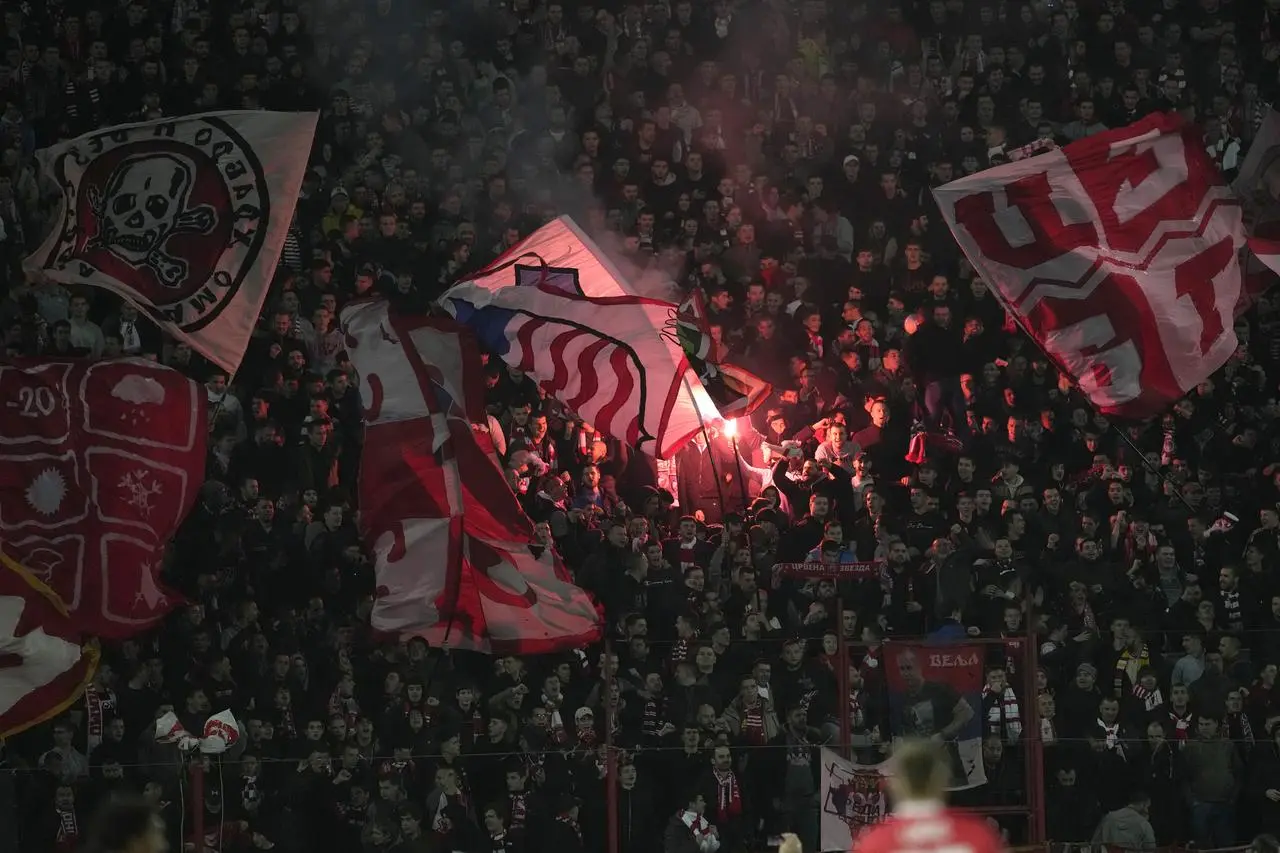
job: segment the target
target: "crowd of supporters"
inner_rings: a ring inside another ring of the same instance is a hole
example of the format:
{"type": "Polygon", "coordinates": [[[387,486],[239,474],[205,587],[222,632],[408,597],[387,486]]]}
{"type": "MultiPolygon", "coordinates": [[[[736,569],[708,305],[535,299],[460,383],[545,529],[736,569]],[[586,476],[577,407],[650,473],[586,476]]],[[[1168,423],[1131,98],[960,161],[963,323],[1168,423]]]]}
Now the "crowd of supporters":
{"type": "MultiPolygon", "coordinates": [[[[1127,840],[1220,847],[1280,826],[1280,503],[1277,310],[1265,297],[1241,325],[1241,354],[1160,420],[1118,425],[1096,415],[975,279],[936,209],[929,188],[998,163],[1008,148],[1047,138],[1066,143],[1164,109],[1181,111],[1204,127],[1206,149],[1226,173],[1236,168],[1280,81],[1280,3],[1276,0],[750,1],[458,0],[448,5],[385,0],[4,3],[0,63],[0,247],[7,289],[0,311],[5,356],[154,357],[205,383],[211,408],[207,485],[172,549],[168,578],[191,599],[158,631],[107,647],[95,683],[72,712],[6,743],[0,791],[0,850],[72,851],[92,806],[117,788],[138,790],[165,815],[175,850],[353,850],[428,853],[606,849],[604,726],[622,751],[617,812],[621,853],[747,853],[787,828],[818,850],[820,745],[834,745],[847,713],[857,760],[878,763],[897,729],[884,694],[883,647],[906,638],[1006,637],[985,658],[983,785],[961,795],[972,806],[1026,803],[1022,757],[1031,736],[1045,744],[1047,833],[1054,841],[1127,840]],[[362,407],[334,320],[352,297],[383,292],[409,310],[426,310],[445,287],[560,213],[570,213],[631,271],[703,288],[714,333],[734,360],[774,384],[774,396],[730,437],[715,423],[679,456],[676,482],[546,398],[527,376],[488,360],[489,401],[510,479],[543,537],[605,606],[611,644],[548,658],[489,658],[371,636],[372,568],[356,527],[362,407]],[[37,147],[109,124],[213,109],[319,109],[320,128],[276,282],[244,366],[231,377],[169,340],[128,304],[24,278],[17,263],[47,225],[52,197],[29,157],[37,147]],[[204,787],[205,839],[191,838],[193,797],[172,749],[155,744],[153,720],[172,709],[191,731],[226,707],[245,725],[244,751],[209,764],[204,787]],[[774,564],[884,560],[879,577],[841,583],[779,579],[774,564]],[[835,671],[840,635],[853,646],[846,696],[835,671]],[[1028,625],[1038,637],[1034,696],[1025,687],[1028,625]],[[1034,704],[1040,731],[1022,726],[1034,704]]],[[[1025,817],[999,817],[1013,843],[1028,837],[1025,817]]]]}

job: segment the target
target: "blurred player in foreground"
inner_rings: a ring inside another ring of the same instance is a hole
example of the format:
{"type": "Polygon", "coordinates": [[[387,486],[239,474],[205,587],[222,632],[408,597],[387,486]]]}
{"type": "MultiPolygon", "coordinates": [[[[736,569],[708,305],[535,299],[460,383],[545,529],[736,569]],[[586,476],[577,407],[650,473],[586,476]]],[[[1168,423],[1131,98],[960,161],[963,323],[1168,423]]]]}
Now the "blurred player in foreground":
{"type": "Polygon", "coordinates": [[[100,808],[93,819],[84,853],[167,853],[169,846],[166,839],[164,822],[149,804],[137,797],[123,797],[111,799],[100,808]]]}
{"type": "Polygon", "coordinates": [[[946,808],[945,793],[952,776],[951,761],[943,746],[933,741],[906,741],[896,748],[891,759],[893,768],[887,780],[893,815],[858,837],[854,843],[854,853],[1000,853],[1004,846],[998,834],[989,827],[982,818],[946,808]]]}

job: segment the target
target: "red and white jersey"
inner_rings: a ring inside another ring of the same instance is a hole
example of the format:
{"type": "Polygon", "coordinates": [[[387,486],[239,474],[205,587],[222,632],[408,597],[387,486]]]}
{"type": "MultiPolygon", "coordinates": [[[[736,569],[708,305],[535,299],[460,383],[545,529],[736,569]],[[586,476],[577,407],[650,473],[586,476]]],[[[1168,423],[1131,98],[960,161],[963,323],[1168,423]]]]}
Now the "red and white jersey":
{"type": "Polygon", "coordinates": [[[859,836],[854,845],[854,853],[1001,853],[1005,846],[998,833],[979,816],[948,809],[940,804],[928,803],[911,803],[900,806],[887,819],[859,836]]]}

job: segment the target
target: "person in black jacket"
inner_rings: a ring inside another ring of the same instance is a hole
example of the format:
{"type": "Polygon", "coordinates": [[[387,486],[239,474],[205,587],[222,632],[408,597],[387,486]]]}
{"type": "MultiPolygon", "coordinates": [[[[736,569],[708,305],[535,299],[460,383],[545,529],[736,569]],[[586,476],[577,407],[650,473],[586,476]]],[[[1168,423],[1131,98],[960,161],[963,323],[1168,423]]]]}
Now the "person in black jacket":
{"type": "Polygon", "coordinates": [[[705,819],[706,800],[700,790],[696,788],[687,799],[687,805],[669,820],[664,833],[663,853],[716,853],[720,846],[720,840],[717,828],[705,819]]]}
{"type": "Polygon", "coordinates": [[[933,306],[932,315],[927,322],[913,327],[909,319],[905,328],[910,336],[905,349],[908,363],[915,374],[918,383],[924,390],[924,402],[933,424],[945,424],[947,412],[951,417],[951,426],[960,427],[965,423],[964,402],[959,388],[958,375],[964,360],[961,331],[953,326],[950,304],[940,303],[933,306]]]}
{"type": "Polygon", "coordinates": [[[570,795],[563,795],[558,803],[557,816],[549,824],[546,831],[547,843],[545,849],[557,853],[585,853],[585,848],[582,831],[579,824],[580,800],[570,795]]]}

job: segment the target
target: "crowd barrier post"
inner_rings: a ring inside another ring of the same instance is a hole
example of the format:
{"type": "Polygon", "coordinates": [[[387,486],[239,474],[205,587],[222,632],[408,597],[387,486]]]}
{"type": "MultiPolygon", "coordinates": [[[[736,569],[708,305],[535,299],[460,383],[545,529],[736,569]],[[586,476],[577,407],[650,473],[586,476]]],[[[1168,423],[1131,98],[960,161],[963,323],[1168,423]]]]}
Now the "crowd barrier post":
{"type": "MultiPolygon", "coordinates": [[[[191,795],[191,802],[192,836],[196,841],[198,848],[206,847],[205,832],[205,785],[203,756],[197,751],[188,759],[191,795]]],[[[185,837],[181,843],[187,843],[185,837]]]]}
{"type": "Polygon", "coordinates": [[[606,759],[606,813],[607,849],[608,853],[619,853],[620,843],[618,773],[618,755],[614,745],[613,720],[610,711],[612,704],[612,691],[614,686],[612,638],[606,637],[604,645],[604,678],[605,710],[604,719],[606,759]]]}
{"type": "Polygon", "coordinates": [[[1045,785],[1044,746],[1042,738],[1038,696],[1037,672],[1039,667],[1039,641],[1032,615],[1034,611],[1028,602],[1026,617],[1026,652],[1024,656],[1023,686],[1026,726],[1023,733],[1027,773],[1026,780],[1026,792],[1029,807],[1028,840],[1030,844],[1043,844],[1047,841],[1045,785]]]}

